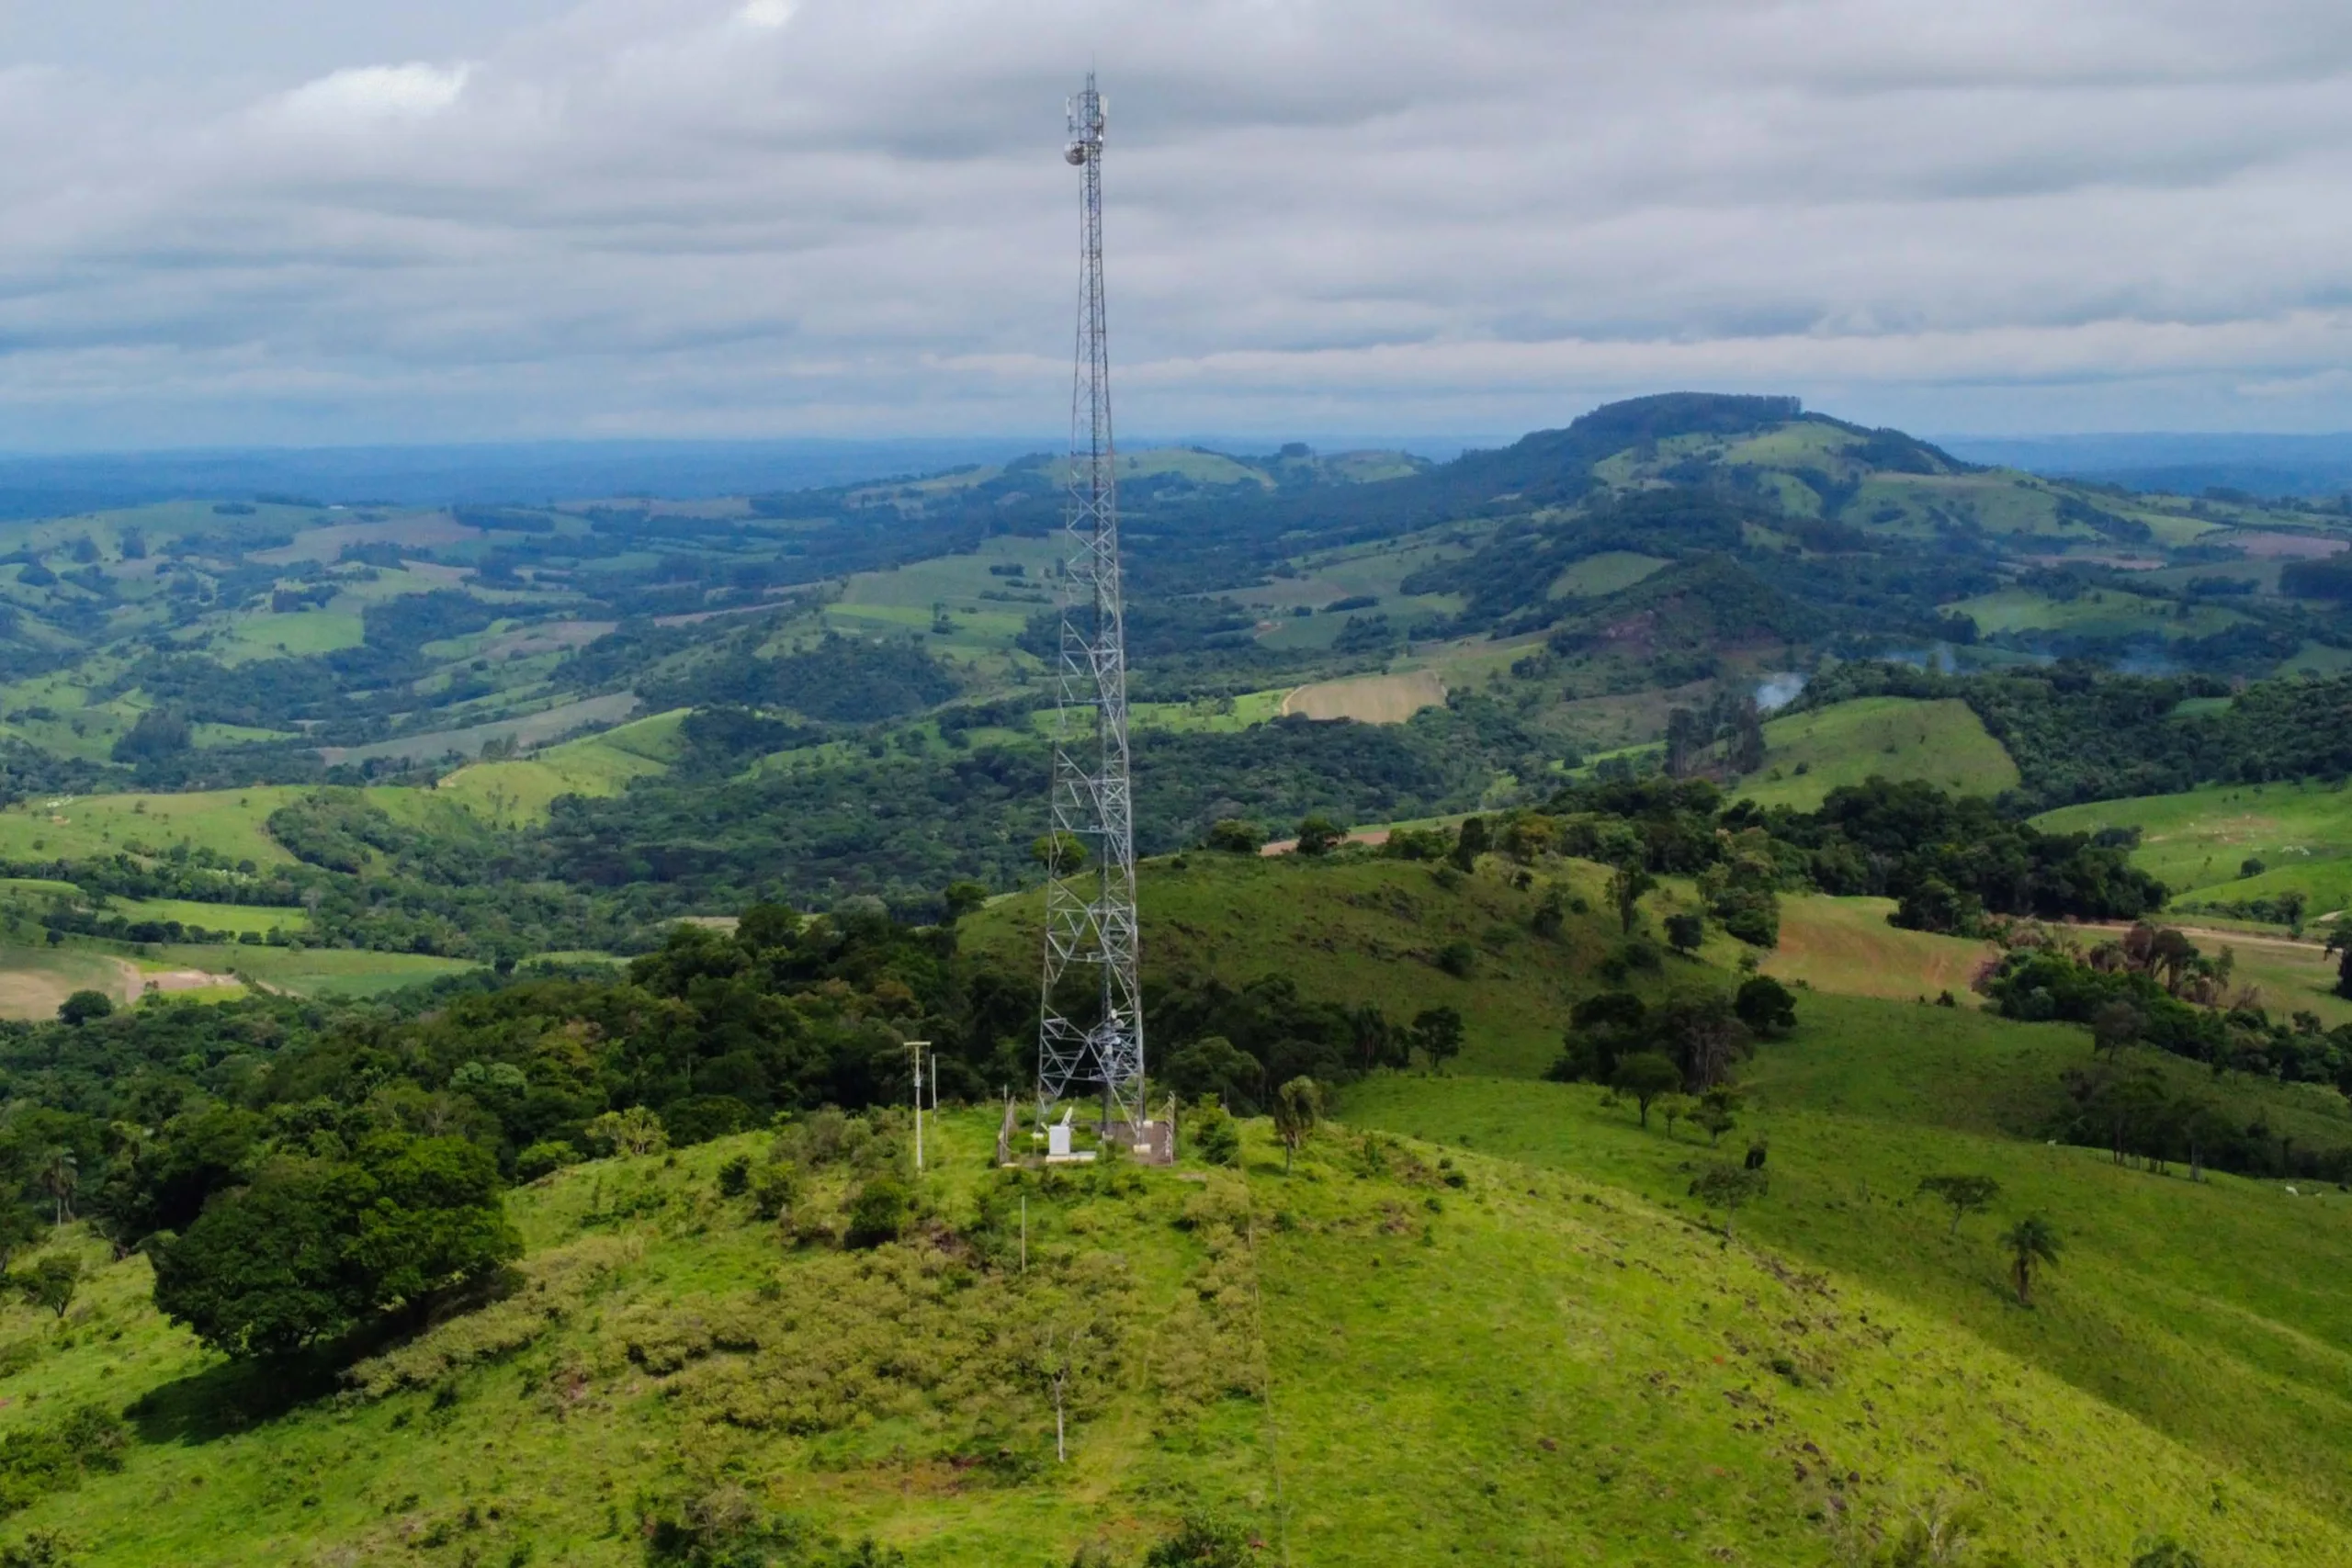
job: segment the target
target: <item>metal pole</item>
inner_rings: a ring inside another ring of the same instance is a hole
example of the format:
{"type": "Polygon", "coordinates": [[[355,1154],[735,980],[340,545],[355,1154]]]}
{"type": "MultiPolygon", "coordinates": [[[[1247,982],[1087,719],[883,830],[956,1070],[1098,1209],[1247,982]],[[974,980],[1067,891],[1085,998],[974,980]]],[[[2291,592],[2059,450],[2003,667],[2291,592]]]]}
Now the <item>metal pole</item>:
{"type": "Polygon", "coordinates": [[[927,1041],[907,1041],[906,1044],[910,1052],[912,1066],[912,1089],[914,1107],[915,1168],[919,1178],[925,1170],[922,1121],[923,1080],[922,1053],[932,1043],[927,1041]]]}

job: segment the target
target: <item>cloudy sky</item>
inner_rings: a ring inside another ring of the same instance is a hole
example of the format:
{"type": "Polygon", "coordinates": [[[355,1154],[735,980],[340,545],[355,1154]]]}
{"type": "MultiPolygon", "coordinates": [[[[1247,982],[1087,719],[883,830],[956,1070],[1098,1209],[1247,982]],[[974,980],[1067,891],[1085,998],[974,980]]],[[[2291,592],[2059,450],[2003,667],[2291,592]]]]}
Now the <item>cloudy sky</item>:
{"type": "Polygon", "coordinates": [[[1108,212],[1115,389],[1126,433],[1511,434],[1626,393],[1689,387],[1795,392],[1831,412],[1933,432],[2352,429],[2352,6],[2317,0],[0,0],[0,450],[625,436],[1046,434],[1066,421],[1077,178],[1060,158],[1062,100],[1092,61],[1112,100],[1108,212]]]}

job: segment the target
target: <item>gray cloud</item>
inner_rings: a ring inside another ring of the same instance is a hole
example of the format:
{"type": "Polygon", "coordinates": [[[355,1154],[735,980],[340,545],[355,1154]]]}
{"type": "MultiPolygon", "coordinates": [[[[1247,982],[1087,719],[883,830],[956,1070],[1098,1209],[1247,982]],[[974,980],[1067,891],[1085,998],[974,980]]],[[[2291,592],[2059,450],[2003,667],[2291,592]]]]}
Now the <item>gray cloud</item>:
{"type": "Polygon", "coordinates": [[[1075,181],[1058,157],[1060,100],[1093,56],[1113,98],[1110,235],[1116,382],[1127,430],[1506,432],[1564,420],[1600,397],[1686,384],[1792,390],[1834,410],[1928,428],[2340,427],[2352,423],[2352,310],[2342,260],[2352,234],[2352,9],[2303,0],[1921,6],[1911,0],[1660,0],[1645,7],[1511,0],[481,0],[370,8],[85,0],[53,18],[0,17],[0,447],[618,434],[731,435],[1053,430],[1066,407],[1075,181]]]}

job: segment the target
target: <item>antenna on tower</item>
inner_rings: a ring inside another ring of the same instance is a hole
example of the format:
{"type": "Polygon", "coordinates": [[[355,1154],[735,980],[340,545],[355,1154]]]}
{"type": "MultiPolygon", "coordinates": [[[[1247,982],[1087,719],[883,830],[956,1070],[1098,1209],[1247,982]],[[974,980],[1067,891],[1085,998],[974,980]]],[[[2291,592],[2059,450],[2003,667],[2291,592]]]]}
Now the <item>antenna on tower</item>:
{"type": "Polygon", "coordinates": [[[1101,227],[1104,103],[1091,71],[1083,91],[1069,100],[1066,161],[1081,171],[1081,260],[1060,596],[1061,623],[1055,672],[1057,719],[1054,730],[1037,1095],[1041,1115],[1080,1088],[1099,1089],[1104,1131],[1124,1125],[1129,1143],[1152,1140],[1144,1115],[1145,1066],[1130,780],[1122,594],[1101,227]]]}

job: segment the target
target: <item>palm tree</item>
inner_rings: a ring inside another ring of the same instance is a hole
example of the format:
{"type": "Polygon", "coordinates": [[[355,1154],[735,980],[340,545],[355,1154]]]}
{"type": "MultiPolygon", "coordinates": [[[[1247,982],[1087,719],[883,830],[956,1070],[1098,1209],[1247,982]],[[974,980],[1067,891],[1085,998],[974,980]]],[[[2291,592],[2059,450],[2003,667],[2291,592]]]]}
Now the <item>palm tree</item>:
{"type": "Polygon", "coordinates": [[[41,1178],[43,1185],[55,1201],[56,1223],[60,1227],[74,1216],[74,1200],[78,1184],[78,1160],[71,1149],[61,1146],[52,1150],[41,1178]]]}
{"type": "Polygon", "coordinates": [[[2030,1305],[2032,1274],[2037,1264],[2056,1265],[2063,1248],[2061,1238],[2054,1226],[2041,1215],[2032,1214],[2020,1219],[2000,1236],[2000,1244],[2010,1254],[2012,1276],[2020,1305],[2030,1305]]]}

